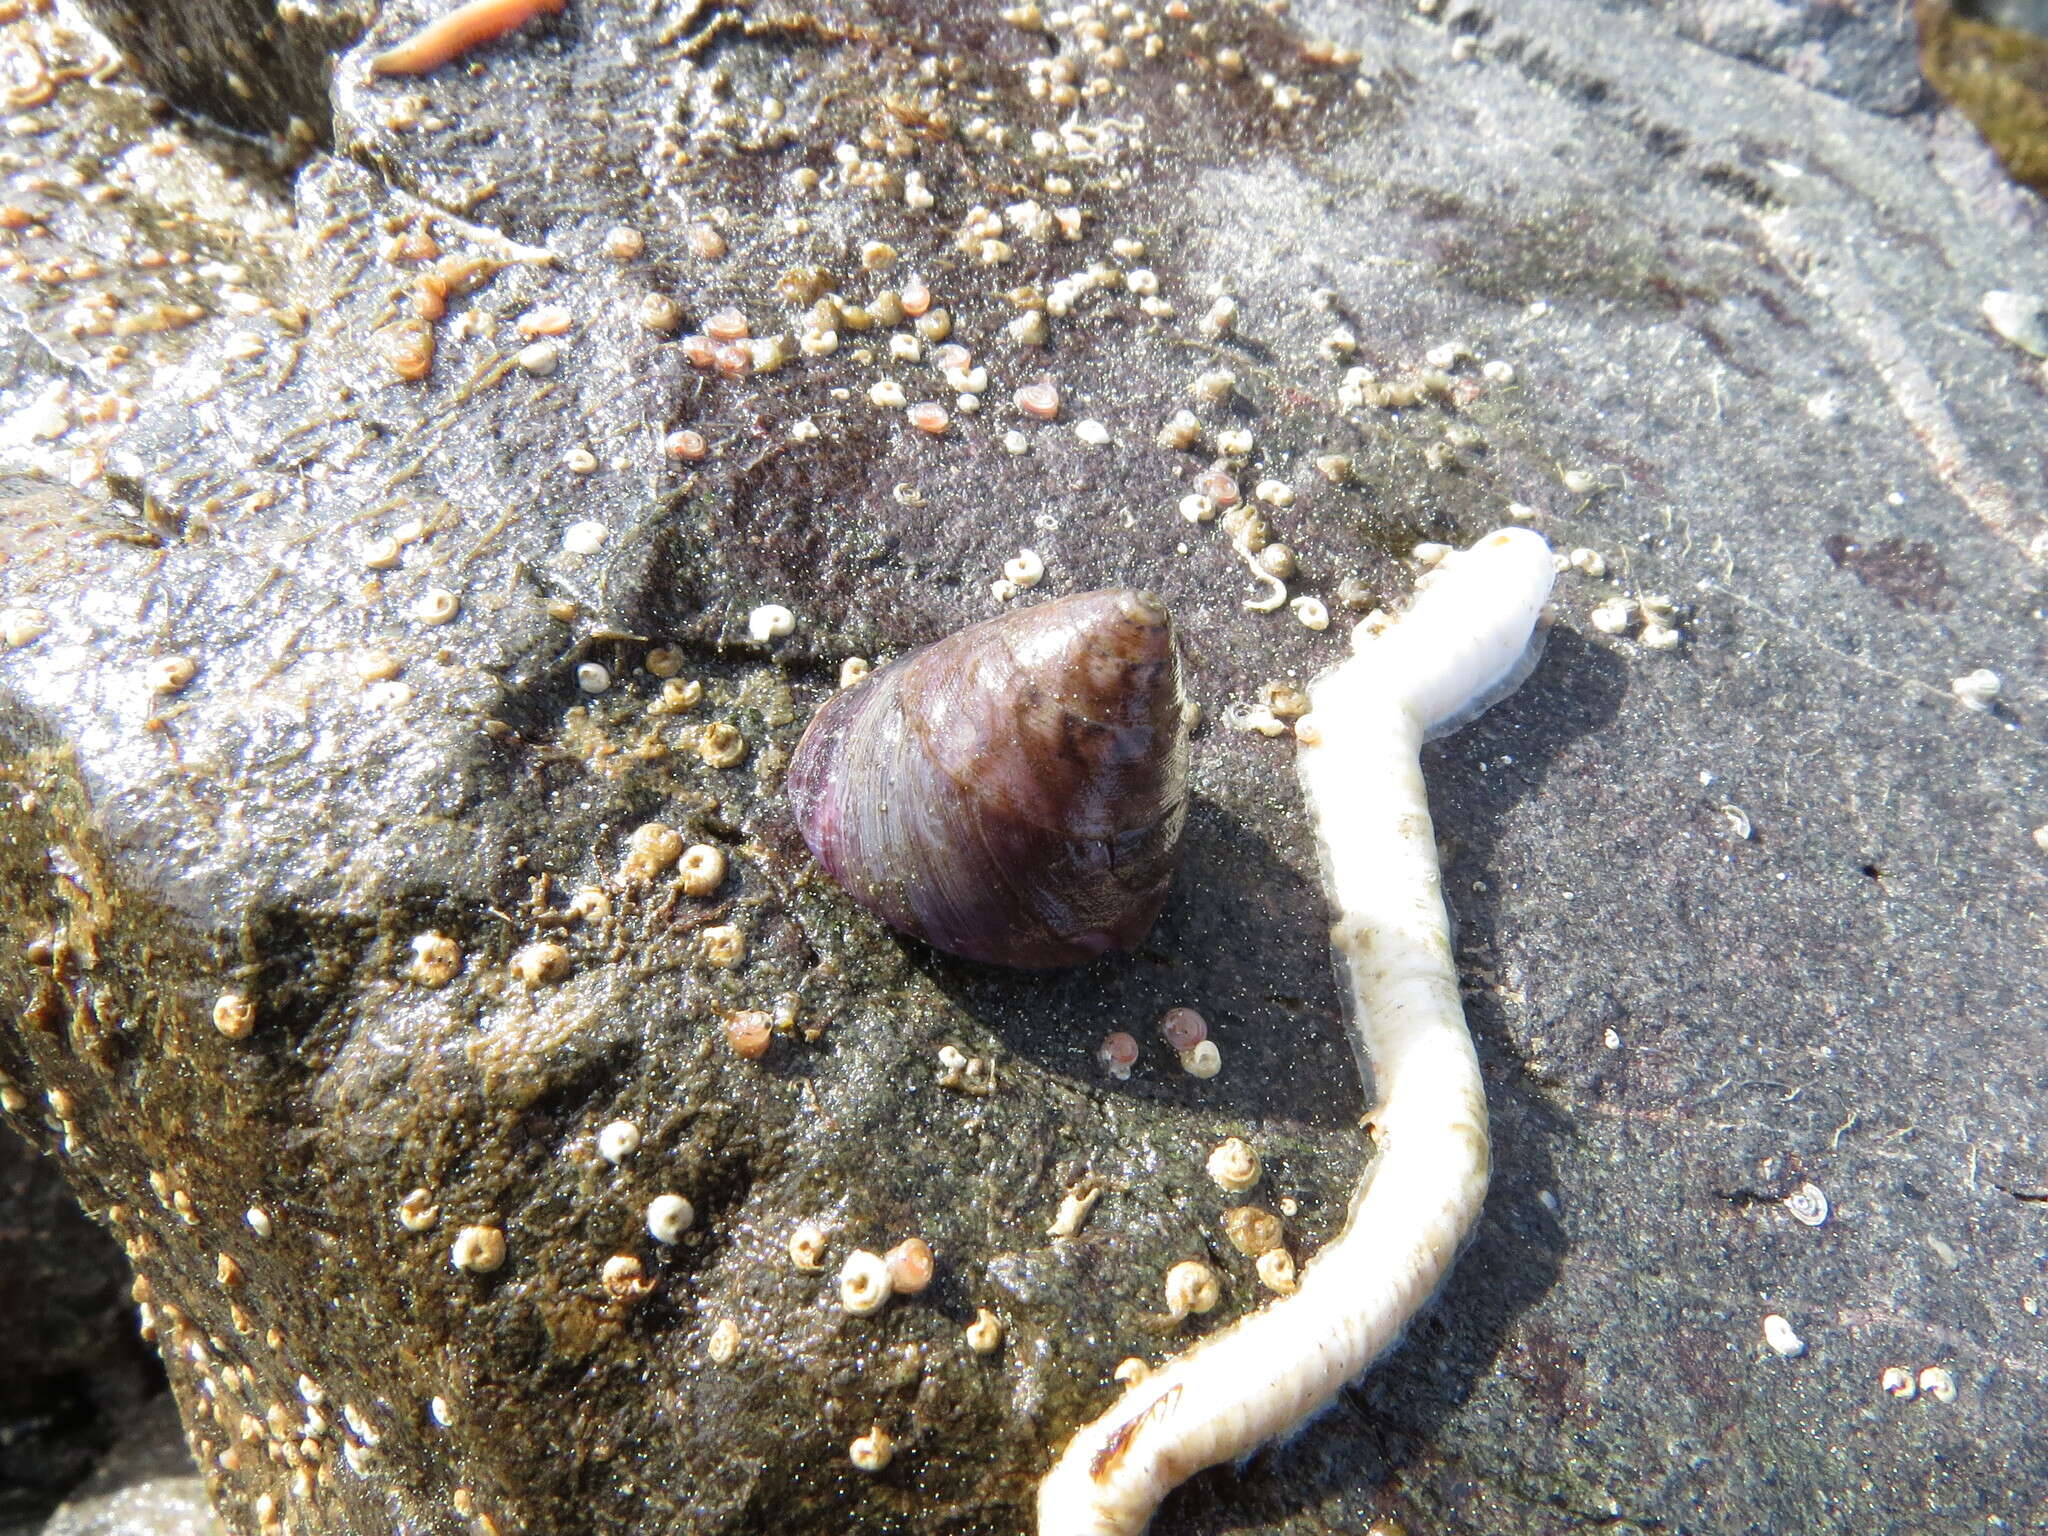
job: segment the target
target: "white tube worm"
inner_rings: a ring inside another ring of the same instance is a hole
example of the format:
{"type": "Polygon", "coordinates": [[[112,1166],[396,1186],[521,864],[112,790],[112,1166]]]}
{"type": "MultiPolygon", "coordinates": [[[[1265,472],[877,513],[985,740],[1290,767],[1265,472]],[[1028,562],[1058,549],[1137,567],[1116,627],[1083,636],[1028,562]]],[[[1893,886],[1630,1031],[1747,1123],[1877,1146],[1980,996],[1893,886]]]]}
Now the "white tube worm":
{"type": "Polygon", "coordinates": [[[1038,1536],[1139,1536],[1164,1495],[1199,1469],[1238,1457],[1297,1426],[1390,1347],[1437,1287],[1478,1217],[1491,1161],[1483,1086],[1462,1010],[1419,754],[1425,735],[1454,727],[1512,690],[1528,669],[1533,637],[1554,580],[1550,547],[1530,530],[1504,529],[1446,560],[1420,582],[1411,607],[1393,620],[1373,614],[1354,633],[1354,655],[1311,684],[1312,712],[1300,722],[1299,768],[1320,843],[1334,954],[1347,987],[1349,1019],[1377,1095],[1368,1123],[1379,1149],[1353,1196],[1345,1228],[1304,1267],[1298,1291],[1202,1340],[1132,1387],[1067,1446],[1039,1487],[1038,1536]]]}

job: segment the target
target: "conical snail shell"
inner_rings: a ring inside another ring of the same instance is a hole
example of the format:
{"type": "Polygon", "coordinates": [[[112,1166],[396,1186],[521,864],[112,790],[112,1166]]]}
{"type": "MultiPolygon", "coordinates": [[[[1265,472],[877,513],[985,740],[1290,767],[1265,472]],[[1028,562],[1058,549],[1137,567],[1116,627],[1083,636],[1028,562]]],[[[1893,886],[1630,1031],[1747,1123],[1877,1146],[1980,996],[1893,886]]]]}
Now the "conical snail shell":
{"type": "Polygon", "coordinates": [[[1021,967],[1073,965],[1141,942],[1165,902],[1185,815],[1187,743],[1177,650],[1167,609],[1150,593],[1108,588],[1013,611],[908,654],[825,703],[806,730],[792,761],[787,785],[798,826],[819,864],[858,902],[895,928],[964,958],[1021,967]]]}

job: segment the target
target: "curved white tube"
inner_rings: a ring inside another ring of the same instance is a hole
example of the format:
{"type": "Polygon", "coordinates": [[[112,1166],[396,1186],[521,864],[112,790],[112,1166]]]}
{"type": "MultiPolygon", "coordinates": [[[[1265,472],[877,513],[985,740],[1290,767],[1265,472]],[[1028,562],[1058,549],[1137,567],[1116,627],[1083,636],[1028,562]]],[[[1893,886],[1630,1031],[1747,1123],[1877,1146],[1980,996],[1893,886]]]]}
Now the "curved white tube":
{"type": "Polygon", "coordinates": [[[1139,1536],[1169,1490],[1199,1469],[1240,1456],[1297,1425],[1385,1351],[1435,1290],[1477,1218],[1488,1182],[1490,1154],[1483,1087],[1462,1010],[1418,750],[1426,734],[1467,719],[1519,683],[1555,573],[1548,543],[1527,529],[1493,532],[1425,577],[1409,609],[1391,621],[1374,614],[1354,634],[1355,655],[1313,682],[1298,763],[1321,848],[1334,951],[1347,985],[1355,1042],[1370,1065],[1378,1099],[1368,1121],[1380,1149],[1352,1199],[1346,1227],[1305,1266],[1298,1291],[1200,1342],[1130,1388],[1109,1411],[1074,1437],[1039,1487],[1038,1536],[1139,1536]]]}

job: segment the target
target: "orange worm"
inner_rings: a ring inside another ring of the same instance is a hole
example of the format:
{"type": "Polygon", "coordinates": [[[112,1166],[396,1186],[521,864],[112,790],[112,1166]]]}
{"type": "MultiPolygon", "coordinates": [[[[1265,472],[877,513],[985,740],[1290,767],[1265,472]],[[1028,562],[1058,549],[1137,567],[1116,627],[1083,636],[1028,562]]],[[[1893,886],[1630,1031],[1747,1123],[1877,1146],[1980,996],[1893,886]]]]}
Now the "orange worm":
{"type": "Polygon", "coordinates": [[[373,58],[370,67],[375,74],[426,74],[478,45],[504,35],[540,15],[561,13],[568,0],[468,0],[393,48],[373,58]]]}

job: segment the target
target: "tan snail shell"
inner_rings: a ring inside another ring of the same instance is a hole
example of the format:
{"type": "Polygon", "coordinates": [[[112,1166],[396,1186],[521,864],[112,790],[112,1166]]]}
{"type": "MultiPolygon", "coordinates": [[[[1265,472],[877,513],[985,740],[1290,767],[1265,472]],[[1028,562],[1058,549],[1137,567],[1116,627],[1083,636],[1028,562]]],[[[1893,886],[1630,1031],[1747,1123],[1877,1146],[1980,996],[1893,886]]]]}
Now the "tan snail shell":
{"type": "Polygon", "coordinates": [[[855,900],[895,928],[963,958],[1021,967],[1068,966],[1141,943],[1165,902],[1185,815],[1187,742],[1177,649],[1167,609],[1150,593],[1111,588],[1015,610],[908,654],[825,703],[807,729],[792,760],[787,786],[798,826],[818,862],[855,900]]]}

